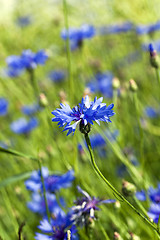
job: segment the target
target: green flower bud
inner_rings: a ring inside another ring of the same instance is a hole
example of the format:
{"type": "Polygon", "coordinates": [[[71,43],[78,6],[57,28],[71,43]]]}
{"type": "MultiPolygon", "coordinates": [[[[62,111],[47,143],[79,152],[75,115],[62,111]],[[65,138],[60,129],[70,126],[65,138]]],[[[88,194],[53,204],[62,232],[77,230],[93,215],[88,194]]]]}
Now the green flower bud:
{"type": "Polygon", "coordinates": [[[122,192],[124,195],[124,196],[128,197],[129,196],[133,196],[135,194],[136,190],[136,189],[135,185],[126,181],[123,181],[122,186],[122,192]]]}

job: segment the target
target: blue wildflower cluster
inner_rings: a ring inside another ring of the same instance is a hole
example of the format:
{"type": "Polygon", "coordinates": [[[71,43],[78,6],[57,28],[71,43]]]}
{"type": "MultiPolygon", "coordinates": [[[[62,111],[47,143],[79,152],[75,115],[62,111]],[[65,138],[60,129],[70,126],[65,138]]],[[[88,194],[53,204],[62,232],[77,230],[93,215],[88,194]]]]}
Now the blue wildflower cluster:
{"type": "Polygon", "coordinates": [[[17,134],[27,134],[32,130],[38,126],[38,120],[36,118],[32,118],[28,121],[24,118],[20,118],[14,121],[10,124],[10,127],[13,132],[17,134]]]}
{"type": "Polygon", "coordinates": [[[77,48],[82,46],[83,42],[84,39],[88,39],[93,37],[95,34],[95,29],[92,25],[88,25],[86,24],[84,25],[83,25],[79,28],[71,28],[62,30],[61,35],[62,39],[66,40],[69,39],[70,39],[70,46],[71,50],[75,50],[77,48]]]}
{"type": "Polygon", "coordinates": [[[136,196],[138,200],[142,201],[146,201],[148,196],[150,202],[150,206],[148,210],[148,216],[153,219],[154,222],[157,223],[158,223],[158,221],[160,214],[160,185],[159,183],[157,188],[150,187],[148,191],[146,192],[143,190],[136,192],[136,196]]]}
{"type": "Polygon", "coordinates": [[[48,56],[44,50],[41,50],[36,53],[33,53],[29,48],[28,50],[24,50],[20,56],[14,55],[7,57],[6,62],[7,62],[7,66],[6,73],[9,77],[16,77],[20,75],[25,70],[31,70],[36,68],[38,64],[39,65],[43,65],[46,61],[48,58],[48,56]]]}
{"type": "Polygon", "coordinates": [[[95,97],[94,101],[89,102],[89,98],[87,95],[86,97],[82,99],[81,103],[77,106],[71,109],[69,105],[67,104],[65,105],[61,103],[61,105],[60,103],[61,109],[57,109],[52,112],[52,114],[56,117],[52,118],[53,123],[54,122],[58,122],[58,126],[64,128],[63,132],[68,130],[67,136],[71,133],[75,134],[74,133],[76,128],[78,124],[80,124],[80,128],[83,127],[87,126],[88,124],[92,124],[93,126],[93,121],[98,122],[96,123],[100,124],[100,121],[109,122],[111,122],[110,117],[114,115],[114,113],[112,109],[114,106],[114,104],[112,104],[107,107],[105,103],[102,103],[103,98],[102,97],[98,99],[95,97]],[[76,122],[74,123],[72,125],[72,122],[76,122]]]}
{"type": "Polygon", "coordinates": [[[96,93],[101,93],[104,97],[108,98],[112,98],[113,96],[113,87],[112,85],[114,76],[113,75],[111,72],[106,72],[102,73],[97,73],[93,79],[87,84],[87,86],[90,90],[91,92],[96,93]]]}
{"type": "Polygon", "coordinates": [[[83,190],[78,186],[78,191],[85,197],[79,198],[74,202],[75,206],[72,207],[66,215],[63,211],[54,211],[54,219],[52,218],[50,222],[50,224],[46,218],[45,218],[41,221],[39,226],[37,227],[43,232],[41,233],[36,233],[36,235],[35,239],[38,240],[46,239],[63,240],[67,240],[67,229],[69,229],[71,233],[71,239],[79,239],[77,232],[76,227],[83,227],[83,226],[87,227],[87,226],[91,220],[95,220],[96,219],[95,215],[95,211],[99,210],[99,205],[104,204],[113,203],[116,201],[111,199],[105,200],[99,200],[101,199],[95,197],[91,197],[87,192],[83,190]]]}

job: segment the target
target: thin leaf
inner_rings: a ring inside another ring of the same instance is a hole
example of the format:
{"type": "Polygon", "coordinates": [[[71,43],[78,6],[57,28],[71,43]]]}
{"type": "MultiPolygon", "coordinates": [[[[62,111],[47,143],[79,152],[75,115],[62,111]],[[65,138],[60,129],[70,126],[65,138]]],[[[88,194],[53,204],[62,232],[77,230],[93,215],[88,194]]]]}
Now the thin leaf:
{"type": "Polygon", "coordinates": [[[32,156],[27,155],[23,153],[16,151],[12,149],[7,149],[0,147],[0,152],[12,155],[20,157],[22,157],[37,161],[38,161],[38,159],[32,156]]]}
{"type": "Polygon", "coordinates": [[[0,189],[10,184],[12,184],[18,181],[19,181],[29,178],[31,174],[31,172],[27,172],[23,173],[16,175],[10,177],[5,179],[0,182],[0,189]]]}

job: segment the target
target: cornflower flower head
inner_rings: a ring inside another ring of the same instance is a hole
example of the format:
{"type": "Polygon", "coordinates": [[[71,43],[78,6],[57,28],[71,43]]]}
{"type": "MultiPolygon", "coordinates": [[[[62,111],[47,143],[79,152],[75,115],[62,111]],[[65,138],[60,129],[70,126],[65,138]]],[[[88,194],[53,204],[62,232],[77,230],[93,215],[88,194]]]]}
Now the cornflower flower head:
{"type": "Polygon", "coordinates": [[[67,40],[69,37],[70,41],[70,46],[71,50],[75,50],[77,48],[82,46],[83,42],[84,39],[88,39],[93,37],[95,34],[95,30],[94,26],[86,24],[83,25],[79,28],[71,28],[62,30],[61,35],[62,39],[67,40]]]}
{"type": "Polygon", "coordinates": [[[65,80],[66,76],[66,72],[62,70],[54,70],[56,71],[51,71],[48,76],[51,80],[52,81],[57,83],[58,82],[63,82],[61,81],[65,80]]]}
{"type": "Polygon", "coordinates": [[[6,62],[8,67],[5,71],[8,76],[11,77],[16,77],[20,75],[24,70],[31,70],[36,68],[38,64],[39,65],[43,65],[46,61],[48,59],[48,55],[46,54],[44,50],[41,50],[36,53],[34,53],[29,49],[25,50],[24,50],[20,56],[13,55],[8,57],[7,56],[6,62]]]}
{"type": "Polygon", "coordinates": [[[154,24],[144,25],[140,25],[136,27],[136,33],[139,35],[152,33],[152,32],[160,30],[160,21],[158,21],[154,24]]]}
{"type": "Polygon", "coordinates": [[[137,199],[141,201],[145,201],[147,199],[147,195],[146,197],[147,194],[149,198],[151,202],[150,201],[150,206],[148,210],[148,216],[153,219],[154,222],[157,223],[158,223],[158,221],[160,214],[160,184],[158,184],[158,187],[154,189],[153,187],[150,187],[147,192],[147,193],[143,190],[136,193],[136,195],[137,199]]]}
{"type": "Polygon", "coordinates": [[[40,223],[41,224],[37,227],[43,232],[41,233],[36,233],[36,235],[35,239],[38,240],[67,240],[67,229],[70,229],[71,233],[71,240],[78,240],[78,236],[76,233],[77,231],[75,227],[70,220],[68,215],[67,215],[62,212],[58,212],[60,213],[56,214],[54,219],[51,219],[51,221],[49,224],[48,220],[44,218],[40,223]]]}
{"type": "Polygon", "coordinates": [[[146,116],[150,118],[154,118],[158,117],[159,113],[160,114],[158,110],[152,107],[148,106],[147,106],[144,111],[146,116]]]}
{"type": "Polygon", "coordinates": [[[0,116],[5,116],[7,114],[8,110],[8,101],[4,98],[0,98],[0,116]]]}
{"type": "MultiPolygon", "coordinates": [[[[37,213],[43,216],[47,216],[46,206],[45,203],[45,199],[43,195],[44,194],[35,193],[35,191],[32,195],[32,197],[31,201],[27,203],[27,206],[32,212],[37,213]]],[[[49,211],[52,215],[53,216],[60,212],[64,212],[63,211],[60,207],[56,199],[56,195],[48,192],[46,192],[46,197],[49,211]]],[[[63,198],[60,198],[59,200],[61,205],[64,207],[65,204],[63,198]]]]}
{"type": "Polygon", "coordinates": [[[98,198],[94,197],[91,197],[87,192],[83,190],[78,186],[78,188],[77,186],[78,191],[85,197],[79,198],[74,202],[76,206],[73,206],[71,209],[69,214],[70,216],[71,221],[73,221],[73,223],[79,225],[77,226],[82,226],[88,224],[89,219],[95,219],[95,211],[99,210],[99,205],[103,204],[104,203],[113,203],[116,201],[111,199],[106,200],[102,200],[98,198]]]}
{"type": "Polygon", "coordinates": [[[32,19],[31,16],[27,15],[23,16],[21,16],[16,19],[16,22],[19,27],[26,27],[32,23],[32,19]]]}
{"type": "Polygon", "coordinates": [[[101,73],[97,73],[93,79],[87,84],[87,86],[90,90],[92,92],[100,92],[104,97],[108,98],[112,98],[113,96],[113,78],[114,78],[112,73],[108,71],[107,72],[101,73]]]}
{"type": "Polygon", "coordinates": [[[105,103],[102,103],[103,97],[99,98],[95,97],[94,101],[89,102],[89,98],[87,95],[84,99],[83,97],[82,100],[80,104],[71,109],[69,105],[60,104],[61,108],[62,109],[58,108],[51,113],[56,117],[52,118],[53,123],[54,122],[58,122],[59,127],[64,127],[63,131],[68,131],[67,136],[71,133],[75,134],[74,133],[78,124],[79,124],[79,128],[82,133],[87,133],[90,131],[90,127],[91,123],[93,126],[93,121],[97,122],[100,126],[100,121],[109,122],[111,122],[110,117],[114,115],[114,113],[112,109],[114,106],[114,104],[111,104],[107,107],[105,103]],[[71,123],[74,122],[73,124],[71,123]]]}
{"type": "Polygon", "coordinates": [[[123,22],[125,23],[112,25],[103,26],[98,29],[97,28],[98,33],[103,35],[108,34],[115,34],[131,31],[133,28],[133,24],[130,22],[123,22]]]}
{"type": "Polygon", "coordinates": [[[28,122],[25,118],[20,118],[10,124],[10,128],[14,133],[19,134],[28,134],[32,130],[38,126],[38,120],[34,117],[35,118],[31,118],[28,122]]]}
{"type": "MultiPolygon", "coordinates": [[[[75,177],[74,176],[74,172],[75,171],[71,170],[66,173],[62,175],[49,175],[49,173],[48,168],[44,167],[42,167],[42,175],[44,180],[45,188],[48,192],[55,192],[61,189],[62,188],[67,188],[71,186],[71,184],[75,177]]],[[[33,171],[33,172],[31,175],[30,179],[26,180],[25,183],[27,189],[34,192],[38,192],[43,190],[43,188],[41,180],[41,172],[39,171],[33,171]]]]}
{"type": "Polygon", "coordinates": [[[34,114],[38,111],[41,110],[41,106],[40,108],[39,104],[35,103],[34,104],[28,105],[27,105],[22,106],[21,110],[23,114],[24,112],[24,114],[29,116],[34,114]]]}

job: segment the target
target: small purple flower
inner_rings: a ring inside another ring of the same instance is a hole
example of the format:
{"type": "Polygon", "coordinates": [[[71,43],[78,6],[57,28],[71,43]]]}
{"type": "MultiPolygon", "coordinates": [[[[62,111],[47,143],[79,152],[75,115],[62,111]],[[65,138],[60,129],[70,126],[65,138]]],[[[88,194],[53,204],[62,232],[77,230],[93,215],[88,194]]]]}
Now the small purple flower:
{"type": "MultiPolygon", "coordinates": [[[[74,179],[74,172],[75,171],[71,170],[66,173],[62,175],[49,175],[49,173],[48,168],[44,167],[42,167],[42,175],[44,179],[44,181],[45,187],[48,192],[55,192],[61,189],[62,188],[67,188],[71,186],[71,183],[74,179]]],[[[42,191],[43,187],[42,188],[41,176],[40,171],[33,171],[33,173],[31,175],[30,179],[26,180],[25,183],[27,189],[33,191],[33,192],[37,192],[42,191]]]]}
{"type": "Polygon", "coordinates": [[[8,110],[8,101],[4,98],[0,98],[0,116],[5,116],[7,114],[8,110]]]}
{"type": "Polygon", "coordinates": [[[96,121],[100,125],[100,121],[109,122],[111,122],[110,117],[114,115],[114,113],[112,109],[114,106],[114,104],[112,104],[107,107],[105,103],[102,103],[103,98],[101,96],[98,100],[96,96],[93,102],[89,102],[89,98],[87,95],[84,99],[83,97],[82,100],[80,104],[71,109],[69,105],[67,104],[65,105],[61,103],[61,105],[60,103],[61,109],[58,108],[51,113],[56,117],[52,118],[53,123],[54,122],[58,122],[58,126],[64,128],[63,132],[64,131],[68,130],[67,136],[71,133],[75,134],[74,133],[76,128],[79,123],[81,127],[86,127],[87,125],[92,124],[93,126],[93,121],[96,121]],[[73,124],[71,123],[74,122],[73,124]]]}
{"type": "Polygon", "coordinates": [[[11,123],[10,127],[13,132],[17,134],[27,134],[31,131],[38,126],[38,120],[36,118],[32,118],[28,121],[24,118],[20,118],[15,121],[11,123]]]}
{"type": "Polygon", "coordinates": [[[138,200],[142,201],[146,201],[146,194],[144,190],[140,190],[142,191],[137,191],[135,195],[138,200]]]}
{"type": "Polygon", "coordinates": [[[72,207],[69,214],[70,214],[70,218],[73,223],[78,225],[81,226],[86,225],[89,219],[90,218],[94,219],[95,217],[95,211],[98,210],[99,210],[99,205],[103,204],[104,203],[113,203],[116,201],[111,199],[105,200],[100,200],[100,199],[95,197],[91,197],[87,192],[83,190],[78,186],[78,188],[77,186],[78,191],[85,197],[79,198],[74,202],[75,204],[76,205],[72,207]]]}
{"type": "Polygon", "coordinates": [[[58,212],[60,213],[56,214],[54,219],[51,219],[51,223],[48,222],[48,220],[44,219],[41,221],[39,226],[37,227],[43,232],[41,233],[36,233],[36,235],[35,239],[38,240],[67,240],[67,230],[69,229],[71,232],[71,240],[78,240],[78,236],[76,233],[77,231],[74,225],[72,225],[72,223],[67,215],[62,212],[58,212]]]}

